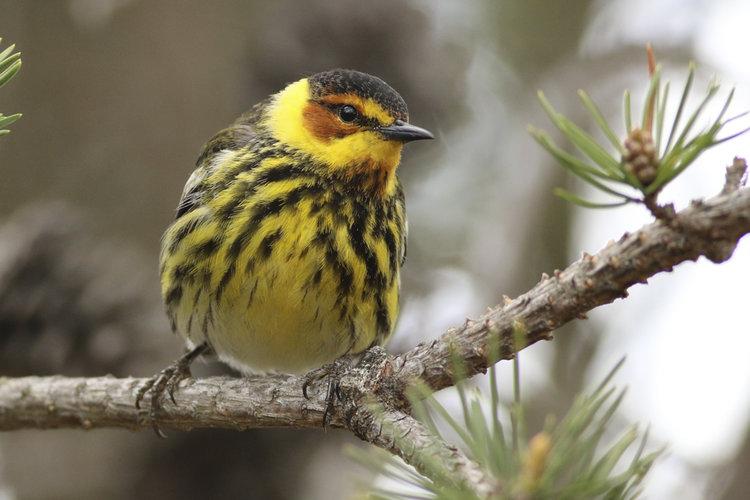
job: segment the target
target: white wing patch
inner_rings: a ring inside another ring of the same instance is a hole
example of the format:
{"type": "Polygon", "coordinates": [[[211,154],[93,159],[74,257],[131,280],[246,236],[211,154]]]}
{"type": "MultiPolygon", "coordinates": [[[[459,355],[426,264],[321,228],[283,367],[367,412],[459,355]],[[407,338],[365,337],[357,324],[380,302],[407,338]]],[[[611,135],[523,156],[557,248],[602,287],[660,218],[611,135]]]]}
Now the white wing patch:
{"type": "Polygon", "coordinates": [[[223,149],[212,156],[210,161],[206,164],[204,164],[194,170],[185,184],[177,209],[176,217],[178,218],[185,213],[195,208],[201,201],[203,194],[203,189],[201,189],[201,185],[204,179],[210,175],[236,151],[228,149],[223,149]]]}

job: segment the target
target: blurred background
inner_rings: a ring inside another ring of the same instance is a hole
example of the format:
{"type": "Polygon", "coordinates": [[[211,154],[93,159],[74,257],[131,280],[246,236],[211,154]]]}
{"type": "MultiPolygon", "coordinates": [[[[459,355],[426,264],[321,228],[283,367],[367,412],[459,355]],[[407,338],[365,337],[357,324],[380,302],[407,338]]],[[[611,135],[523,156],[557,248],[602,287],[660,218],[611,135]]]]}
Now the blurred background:
{"type": "MultiPolygon", "coordinates": [[[[644,44],[650,40],[676,90],[684,79],[689,59],[699,63],[696,89],[703,89],[712,75],[737,88],[734,112],[750,109],[749,5],[745,0],[483,1],[274,1],[88,0],[0,1],[0,36],[23,52],[23,70],[0,94],[0,111],[25,115],[0,142],[0,375],[36,374],[149,376],[180,354],[182,345],[169,331],[158,294],[156,260],[161,232],[171,222],[178,197],[204,141],[260,99],[304,75],[335,67],[348,67],[380,75],[406,98],[413,122],[436,132],[437,141],[408,149],[399,172],[405,185],[410,223],[409,255],[403,279],[403,314],[389,349],[396,353],[482,312],[488,306],[524,292],[540,278],[650,220],[642,207],[597,211],[576,209],[551,195],[552,186],[565,185],[582,192],[526,134],[527,123],[551,129],[535,98],[541,88],[559,110],[580,121],[587,119],[574,91],[585,87],[608,115],[619,116],[623,89],[629,87],[640,104],[646,85],[644,44]]],[[[591,386],[624,354],[629,358],[616,380],[630,389],[618,422],[651,424],[652,446],[669,445],[669,454],[658,462],[646,484],[645,498],[742,499],[750,495],[750,329],[747,316],[750,243],[744,241],[727,264],[689,263],[632,290],[631,296],[559,331],[554,341],[533,346],[522,354],[522,388],[534,431],[548,413],[563,414],[578,391],[591,386]]],[[[183,497],[289,499],[345,498],[355,492],[357,469],[341,451],[343,443],[357,441],[343,432],[268,430],[239,433],[209,430],[175,433],[161,441],[147,431],[23,431],[0,435],[0,499],[183,497]]],[[[663,196],[683,207],[690,198],[713,195],[721,189],[724,169],[735,155],[749,155],[750,142],[743,137],[709,152],[663,196]]],[[[221,366],[198,366],[196,374],[218,373],[221,366]]],[[[510,370],[500,371],[510,394],[510,370]]]]}

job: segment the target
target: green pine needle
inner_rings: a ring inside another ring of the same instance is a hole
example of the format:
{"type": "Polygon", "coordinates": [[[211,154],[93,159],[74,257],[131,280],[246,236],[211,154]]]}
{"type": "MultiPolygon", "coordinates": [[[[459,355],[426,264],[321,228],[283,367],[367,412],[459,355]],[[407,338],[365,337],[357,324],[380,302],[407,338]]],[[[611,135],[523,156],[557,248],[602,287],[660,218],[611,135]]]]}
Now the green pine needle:
{"type": "Polygon", "coordinates": [[[553,189],[553,193],[557,196],[571,203],[587,208],[611,208],[625,205],[630,202],[629,199],[625,199],[619,202],[603,203],[599,203],[586,200],[562,188],[557,187],[553,189]]]}
{"type": "MultiPolygon", "coordinates": [[[[0,61],[0,69],[5,68],[4,70],[0,71],[0,88],[13,78],[20,69],[22,62],[19,58],[13,62],[6,65],[7,61],[0,61]]],[[[20,57],[20,54],[14,54],[17,55],[20,57]]]]}
{"type": "MultiPolygon", "coordinates": [[[[657,66],[651,78],[648,90],[646,94],[643,109],[641,128],[645,130],[650,128],[649,120],[653,120],[653,115],[649,115],[649,111],[652,101],[659,93],[661,77],[661,67],[657,66]]],[[[655,113],[655,110],[651,111],[655,113]]]]}
{"type": "MultiPolygon", "coordinates": [[[[14,43],[0,52],[0,88],[6,84],[17,74],[20,69],[22,64],[20,52],[13,52],[15,48],[14,43]]],[[[11,132],[6,127],[18,120],[22,115],[18,113],[7,116],[0,113],[0,136],[9,134],[11,132]]],[[[0,38],[0,43],[2,42],[2,38],[0,38]]]]}
{"type": "Polygon", "coordinates": [[[719,138],[718,134],[726,125],[744,114],[725,119],[734,95],[734,88],[729,92],[718,114],[704,130],[693,132],[709,104],[719,92],[719,83],[712,81],[697,107],[688,114],[687,105],[695,77],[695,65],[691,62],[678,106],[673,117],[668,117],[669,82],[662,82],[660,65],[656,67],[650,79],[639,121],[640,129],[634,129],[631,105],[631,94],[627,89],[623,95],[623,119],[628,142],[619,139],[599,108],[584,90],[577,91],[581,102],[606,139],[602,145],[582,128],[554,109],[542,92],[538,92],[539,102],[553,124],[587,160],[583,160],[557,146],[547,133],[533,127],[528,128],[532,136],[561,166],[596,189],[617,200],[600,203],[586,200],[562,188],[555,188],[555,194],[569,202],[588,208],[609,208],[631,203],[644,203],[646,196],[654,197],[689,167],[707,150],[747,132],[750,128],[719,138]],[[612,187],[612,183],[625,184],[639,195],[630,195],[612,187]],[[649,156],[645,152],[649,144],[655,153],[649,156]],[[643,163],[644,157],[649,163],[643,163]]]}
{"type": "Polygon", "coordinates": [[[677,132],[679,123],[691,89],[694,79],[695,69],[695,65],[692,61],[689,65],[688,75],[679,104],[666,145],[666,150],[669,150],[675,133],[677,132]]]}
{"type": "Polygon", "coordinates": [[[5,115],[0,114],[0,129],[1,129],[13,123],[23,116],[19,113],[16,113],[16,114],[8,116],[3,116],[5,115]]]}
{"type": "Polygon", "coordinates": [[[610,141],[614,148],[618,150],[621,155],[625,154],[625,150],[617,136],[609,125],[599,109],[593,101],[584,90],[579,89],[578,94],[584,105],[592,116],[592,117],[605,135],[610,141]]]}
{"type": "Polygon", "coordinates": [[[632,123],[631,100],[630,90],[624,90],[624,99],[623,108],[625,124],[625,130],[628,134],[632,129],[632,123]]]}
{"type": "MultiPolygon", "coordinates": [[[[564,418],[556,425],[553,418],[548,418],[543,430],[528,441],[520,430],[525,426],[519,386],[520,375],[516,369],[513,376],[514,400],[507,404],[499,402],[496,368],[490,367],[490,393],[488,398],[480,392],[460,389],[461,406],[463,425],[435,400],[430,390],[423,384],[417,384],[411,389],[413,413],[437,438],[446,439],[441,429],[450,428],[460,438],[459,447],[503,488],[496,498],[541,498],[572,499],[585,498],[632,499],[640,495],[643,480],[661,451],[645,454],[648,431],[640,432],[637,426],[631,426],[610,444],[603,444],[604,436],[612,432],[614,416],[625,396],[625,390],[617,391],[610,383],[625,359],[619,361],[592,393],[579,395],[564,418]],[[517,430],[511,430],[509,437],[500,422],[502,414],[512,420],[517,419],[517,430]],[[623,457],[635,447],[634,456],[626,461],[623,457]],[[515,434],[518,444],[509,446],[515,434]]],[[[473,494],[455,484],[425,477],[393,455],[378,449],[350,451],[356,460],[374,472],[403,486],[388,488],[365,486],[368,498],[392,499],[401,498],[430,499],[474,499],[473,494]]],[[[496,343],[491,337],[488,341],[490,353],[497,350],[496,343]]]]}
{"type": "Polygon", "coordinates": [[[657,124],[656,125],[656,150],[658,154],[661,150],[661,143],[664,127],[664,119],[666,111],[666,105],[668,101],[670,85],[670,82],[666,82],[663,93],[659,99],[659,104],[656,117],[657,124]]]}

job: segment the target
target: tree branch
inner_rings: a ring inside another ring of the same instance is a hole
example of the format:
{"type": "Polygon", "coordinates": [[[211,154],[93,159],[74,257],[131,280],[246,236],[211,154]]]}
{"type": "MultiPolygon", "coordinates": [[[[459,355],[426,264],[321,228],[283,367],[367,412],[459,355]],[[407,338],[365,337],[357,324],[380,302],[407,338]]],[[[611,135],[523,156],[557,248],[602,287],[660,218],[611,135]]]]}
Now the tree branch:
{"type": "MultiPolygon", "coordinates": [[[[158,423],[161,427],[182,430],[190,430],[197,427],[225,428],[239,430],[268,427],[290,427],[295,428],[322,427],[325,402],[320,398],[305,399],[301,391],[302,378],[290,375],[270,375],[241,378],[215,377],[184,380],[175,396],[178,405],[164,404],[159,413],[158,423]]],[[[44,377],[0,378],[0,431],[34,428],[38,429],[119,427],[135,430],[152,428],[147,409],[135,409],[135,393],[149,379],[141,378],[120,379],[112,377],[74,378],[53,376],[44,377]]],[[[335,420],[332,425],[341,427],[341,420],[335,420]]]]}
{"type": "MultiPolygon", "coordinates": [[[[238,378],[214,377],[184,380],[176,393],[177,405],[167,403],[161,407],[158,420],[159,427],[187,431],[197,427],[241,430],[266,427],[323,428],[326,402],[322,394],[314,394],[307,400],[302,393],[303,377],[291,375],[268,375],[238,378]]],[[[38,429],[119,427],[133,430],[152,429],[148,410],[135,408],[135,394],[148,379],[103,377],[81,378],[32,376],[19,378],[0,377],[0,431],[34,428],[38,429]]],[[[420,423],[406,413],[396,410],[375,410],[365,399],[371,396],[372,366],[379,366],[385,356],[384,351],[374,353],[376,363],[366,363],[347,374],[342,382],[342,391],[348,391],[343,399],[347,409],[336,413],[330,425],[337,428],[347,428],[362,439],[398,455],[429,477],[456,482],[458,487],[470,487],[475,491],[488,493],[499,489],[484,473],[479,466],[457,449],[433,435],[420,423]]]]}
{"type": "MultiPolygon", "coordinates": [[[[740,189],[747,168],[744,160],[737,159],[727,172],[726,184],[721,194],[706,201],[696,201],[668,221],[656,221],[611,243],[594,256],[586,254],[563,271],[556,271],[552,277],[545,276],[528,292],[491,309],[480,318],[453,329],[432,342],[424,342],[398,357],[388,356],[381,348],[368,351],[360,363],[341,376],[338,393],[340,398],[330,425],[349,429],[364,440],[397,454],[430,478],[447,478],[473,489],[481,498],[499,490],[500,486],[492,483],[475,463],[431,433],[409,415],[405,391],[411,383],[420,378],[435,390],[454,385],[453,360],[456,355],[465,361],[465,377],[486,371],[492,352],[500,359],[509,359],[526,346],[551,337],[551,331],[599,306],[627,296],[630,287],[679,264],[703,256],[716,263],[729,259],[741,237],[750,232],[750,189],[740,189]],[[373,413],[372,400],[384,409],[373,413]],[[490,348],[490,339],[497,342],[495,350],[490,348]]],[[[240,429],[267,427],[322,427],[325,407],[325,395],[317,394],[306,400],[302,393],[303,378],[290,375],[270,375],[235,379],[222,377],[183,381],[176,395],[178,404],[164,403],[157,418],[159,427],[187,430],[201,426],[240,429]]],[[[140,429],[152,426],[147,411],[134,408],[135,392],[147,379],[100,377],[94,378],[28,377],[20,378],[0,378],[0,430],[114,427],[140,429]]]]}
{"type": "Polygon", "coordinates": [[[672,271],[673,267],[685,261],[694,261],[703,256],[716,263],[724,262],[731,256],[740,238],[750,231],[750,189],[738,189],[747,167],[744,160],[735,159],[734,165],[728,168],[726,184],[721,194],[706,201],[695,201],[667,224],[662,221],[656,221],[631,234],[626,233],[616,242],[611,242],[595,255],[585,254],[563,271],[555,271],[552,277],[546,275],[528,292],[491,309],[477,320],[468,320],[462,327],[451,329],[436,340],[422,343],[394,360],[397,383],[395,390],[402,391],[414,380],[420,378],[435,390],[454,385],[452,355],[466,361],[467,376],[484,373],[489,365],[489,338],[497,338],[499,359],[512,359],[517,351],[541,340],[550,339],[552,331],[577,317],[583,319],[588,311],[627,296],[629,288],[661,272],[672,271]]]}
{"type": "Polygon", "coordinates": [[[358,415],[350,421],[350,429],[361,439],[397,455],[428,477],[439,480],[439,484],[452,484],[459,490],[463,489],[474,493],[481,498],[488,498],[501,492],[501,485],[486,475],[479,465],[467,457],[462,451],[446,442],[431,432],[420,422],[406,413],[398,410],[372,410],[369,405],[364,405],[359,408],[358,415]]]}

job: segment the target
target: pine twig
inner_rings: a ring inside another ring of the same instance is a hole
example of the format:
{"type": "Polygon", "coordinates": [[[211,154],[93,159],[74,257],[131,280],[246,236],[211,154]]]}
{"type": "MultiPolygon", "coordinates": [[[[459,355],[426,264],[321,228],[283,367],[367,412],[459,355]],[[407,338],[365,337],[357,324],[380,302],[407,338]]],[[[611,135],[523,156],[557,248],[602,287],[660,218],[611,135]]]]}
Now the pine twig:
{"type": "MultiPolygon", "coordinates": [[[[563,271],[556,271],[552,277],[545,275],[532,289],[513,300],[495,307],[476,320],[449,331],[436,340],[420,344],[394,360],[399,380],[403,386],[420,377],[435,391],[455,384],[450,355],[454,351],[466,361],[467,377],[486,372],[488,364],[488,338],[498,338],[500,359],[512,359],[517,349],[514,337],[514,323],[519,322],[526,327],[525,346],[550,338],[552,331],[602,305],[627,297],[629,288],[686,261],[694,261],[703,256],[716,263],[723,262],[731,256],[740,238],[750,231],[750,188],[725,193],[726,188],[717,196],[704,201],[697,201],[675,215],[674,224],[652,223],[631,234],[626,233],[616,242],[611,242],[595,256],[586,254],[563,271]]],[[[745,160],[737,159],[730,170],[734,172],[745,169],[745,160]]],[[[736,185],[737,174],[730,174],[730,186],[736,185]]]]}

